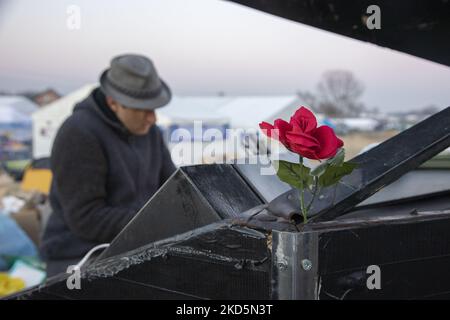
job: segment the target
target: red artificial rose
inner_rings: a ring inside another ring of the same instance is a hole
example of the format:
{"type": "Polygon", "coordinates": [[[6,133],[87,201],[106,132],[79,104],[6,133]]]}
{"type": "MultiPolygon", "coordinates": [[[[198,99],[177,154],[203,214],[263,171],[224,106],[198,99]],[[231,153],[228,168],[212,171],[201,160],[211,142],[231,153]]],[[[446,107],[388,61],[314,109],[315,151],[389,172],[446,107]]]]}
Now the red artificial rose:
{"type": "Polygon", "coordinates": [[[313,113],[302,105],[291,118],[289,123],[281,119],[275,120],[274,125],[264,122],[260,123],[259,125],[269,137],[279,140],[287,149],[309,159],[326,159],[334,156],[339,148],[343,146],[343,141],[337,137],[331,127],[324,125],[317,128],[317,122],[313,113]]]}

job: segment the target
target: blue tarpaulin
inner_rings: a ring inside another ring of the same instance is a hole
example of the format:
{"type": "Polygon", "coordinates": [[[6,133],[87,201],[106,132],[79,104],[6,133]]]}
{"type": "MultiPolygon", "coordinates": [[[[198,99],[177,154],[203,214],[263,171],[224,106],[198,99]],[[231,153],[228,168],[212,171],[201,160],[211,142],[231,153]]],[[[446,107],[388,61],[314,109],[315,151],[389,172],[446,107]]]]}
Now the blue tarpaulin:
{"type": "Polygon", "coordinates": [[[17,224],[14,220],[5,214],[0,211],[0,271],[6,271],[9,267],[6,259],[8,256],[33,257],[37,257],[38,255],[37,250],[34,244],[21,228],[17,224]]]}

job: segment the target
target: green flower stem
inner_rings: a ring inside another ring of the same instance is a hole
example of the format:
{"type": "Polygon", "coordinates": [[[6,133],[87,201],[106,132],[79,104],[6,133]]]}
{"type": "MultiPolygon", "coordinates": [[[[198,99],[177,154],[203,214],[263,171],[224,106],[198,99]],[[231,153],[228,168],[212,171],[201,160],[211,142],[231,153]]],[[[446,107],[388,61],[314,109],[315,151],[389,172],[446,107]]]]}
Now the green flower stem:
{"type": "Polygon", "coordinates": [[[320,192],[320,188],[318,188],[318,177],[314,177],[314,187],[312,191],[312,197],[309,203],[306,208],[306,210],[308,213],[315,199],[316,195],[320,192]]]}
{"type": "MultiPolygon", "coordinates": [[[[304,197],[304,190],[303,179],[304,181],[303,176],[301,180],[300,199],[300,204],[304,223],[307,223],[307,209],[305,208],[304,197]]],[[[299,156],[300,164],[303,165],[303,157],[301,156],[299,156]]]]}

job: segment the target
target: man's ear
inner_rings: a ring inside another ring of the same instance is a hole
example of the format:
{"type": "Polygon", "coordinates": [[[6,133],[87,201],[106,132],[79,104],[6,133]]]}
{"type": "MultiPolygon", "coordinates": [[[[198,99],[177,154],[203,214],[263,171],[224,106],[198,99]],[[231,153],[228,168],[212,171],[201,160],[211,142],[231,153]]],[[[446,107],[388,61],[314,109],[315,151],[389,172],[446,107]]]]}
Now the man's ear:
{"type": "Polygon", "coordinates": [[[106,101],[107,105],[111,108],[112,111],[117,112],[119,107],[119,104],[112,98],[108,96],[106,96],[106,101]]]}

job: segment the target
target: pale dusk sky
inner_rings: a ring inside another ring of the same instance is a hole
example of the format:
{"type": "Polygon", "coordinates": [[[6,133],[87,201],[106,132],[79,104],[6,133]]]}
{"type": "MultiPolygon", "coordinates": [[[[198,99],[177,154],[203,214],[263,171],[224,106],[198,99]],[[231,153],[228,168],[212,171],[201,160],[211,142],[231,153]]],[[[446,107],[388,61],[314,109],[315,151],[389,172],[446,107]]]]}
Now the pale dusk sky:
{"type": "Polygon", "coordinates": [[[277,17],[229,2],[217,0],[153,0],[149,1],[127,0],[71,0],[0,0],[0,90],[14,91],[37,90],[52,87],[65,94],[85,84],[97,81],[99,73],[107,67],[112,56],[127,52],[146,54],[154,61],[161,76],[177,95],[213,95],[220,91],[230,95],[261,95],[292,94],[299,90],[314,91],[321,76],[326,70],[342,69],[351,71],[366,87],[362,100],[368,107],[378,107],[384,111],[407,111],[433,104],[440,108],[450,106],[450,67],[445,66],[391,50],[337,35],[277,17]],[[72,30],[67,27],[67,7],[75,4],[80,10],[80,29],[72,30]]]}

